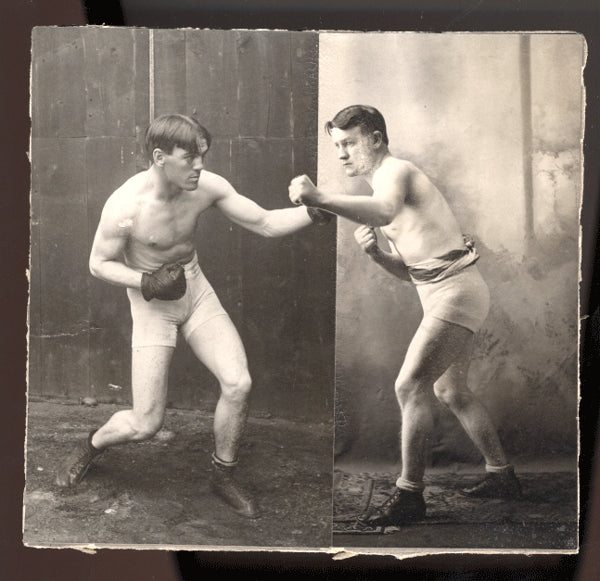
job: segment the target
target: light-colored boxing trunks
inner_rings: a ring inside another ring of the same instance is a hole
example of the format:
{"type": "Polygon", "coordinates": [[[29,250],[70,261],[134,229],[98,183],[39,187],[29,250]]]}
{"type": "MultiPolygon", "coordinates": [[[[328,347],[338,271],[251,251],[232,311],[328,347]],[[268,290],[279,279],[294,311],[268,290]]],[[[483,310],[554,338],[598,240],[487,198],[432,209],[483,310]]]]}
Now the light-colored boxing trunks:
{"type": "Polygon", "coordinates": [[[489,290],[475,263],[479,257],[474,247],[469,247],[464,251],[455,253],[449,260],[447,256],[409,266],[409,272],[416,287],[424,312],[424,317],[432,317],[465,327],[473,332],[477,332],[486,318],[489,310],[490,302],[489,290]]]}
{"type": "Polygon", "coordinates": [[[228,316],[221,304],[212,287],[200,269],[196,254],[191,261],[183,265],[185,272],[187,288],[185,294],[181,299],[172,301],[153,299],[147,302],[142,296],[140,290],[128,288],[127,291],[130,302],[133,323],[132,338],[132,347],[159,346],[175,347],[179,328],[186,340],[201,325],[216,316],[228,316]]]}

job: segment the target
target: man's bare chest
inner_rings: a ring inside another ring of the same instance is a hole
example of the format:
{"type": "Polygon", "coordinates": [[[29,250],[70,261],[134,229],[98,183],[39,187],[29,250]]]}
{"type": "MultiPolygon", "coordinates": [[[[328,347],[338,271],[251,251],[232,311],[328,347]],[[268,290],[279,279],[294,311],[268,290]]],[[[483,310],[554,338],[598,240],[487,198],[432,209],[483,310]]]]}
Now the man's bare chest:
{"type": "Polygon", "coordinates": [[[205,205],[197,203],[182,203],[178,204],[155,204],[146,206],[140,209],[133,222],[131,233],[132,238],[143,245],[159,249],[168,249],[178,244],[185,243],[192,239],[197,225],[198,216],[206,209],[205,205]]]}

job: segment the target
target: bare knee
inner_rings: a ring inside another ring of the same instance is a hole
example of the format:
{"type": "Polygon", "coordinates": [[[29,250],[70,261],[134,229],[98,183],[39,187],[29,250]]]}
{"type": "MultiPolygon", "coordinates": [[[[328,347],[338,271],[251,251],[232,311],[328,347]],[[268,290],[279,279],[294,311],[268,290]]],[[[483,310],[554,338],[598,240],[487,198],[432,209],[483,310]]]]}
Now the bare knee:
{"type": "Polygon", "coordinates": [[[434,385],[434,392],[437,399],[444,405],[453,411],[465,409],[473,399],[473,395],[466,385],[451,385],[442,383],[434,385]]]}
{"type": "Polygon", "coordinates": [[[248,371],[246,370],[235,374],[231,374],[221,379],[221,391],[223,396],[232,403],[238,404],[245,404],[250,394],[252,385],[252,381],[248,371]]]}
{"type": "Polygon", "coordinates": [[[395,391],[397,399],[401,407],[411,403],[419,403],[430,399],[431,385],[429,383],[414,377],[404,377],[400,376],[395,383],[395,391]]]}
{"type": "Polygon", "coordinates": [[[162,428],[163,422],[163,414],[151,414],[135,418],[132,424],[133,431],[132,438],[133,441],[143,441],[151,439],[162,428]]]}

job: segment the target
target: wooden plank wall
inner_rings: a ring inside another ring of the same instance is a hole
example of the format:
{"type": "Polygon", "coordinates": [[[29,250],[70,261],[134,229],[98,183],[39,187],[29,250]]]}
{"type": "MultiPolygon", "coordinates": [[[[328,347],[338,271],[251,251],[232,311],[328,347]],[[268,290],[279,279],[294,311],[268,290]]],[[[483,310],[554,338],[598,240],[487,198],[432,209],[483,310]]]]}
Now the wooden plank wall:
{"type": "MultiPolygon", "coordinates": [[[[207,168],[224,176],[241,192],[267,208],[288,206],[287,185],[294,174],[307,173],[316,180],[318,37],[312,33],[220,31],[42,28],[33,33],[32,151],[32,264],[30,324],[30,393],[74,399],[90,394],[102,401],[130,401],[130,310],[124,291],[89,276],[86,261],[104,201],[117,186],[146,165],[142,139],[150,116],[174,111],[195,115],[212,132],[214,140],[206,162],[207,168]]],[[[286,239],[270,240],[249,233],[228,222],[217,210],[201,216],[197,245],[200,263],[243,337],[254,381],[253,407],[280,416],[330,419],[333,387],[335,228],[311,228],[286,239]]],[[[219,390],[214,379],[181,341],[171,369],[169,403],[174,406],[212,409],[219,390]]]]}

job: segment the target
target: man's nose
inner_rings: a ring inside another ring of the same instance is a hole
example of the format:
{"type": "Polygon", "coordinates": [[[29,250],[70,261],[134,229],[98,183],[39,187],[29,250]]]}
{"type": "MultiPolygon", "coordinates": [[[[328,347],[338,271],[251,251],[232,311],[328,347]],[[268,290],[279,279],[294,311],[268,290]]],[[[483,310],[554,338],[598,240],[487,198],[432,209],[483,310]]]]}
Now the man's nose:
{"type": "Polygon", "coordinates": [[[344,148],[340,148],[338,151],[338,158],[341,159],[347,159],[348,157],[348,153],[344,148]]]}
{"type": "Polygon", "coordinates": [[[203,161],[201,157],[199,156],[198,156],[194,158],[193,162],[193,166],[194,170],[199,170],[203,169],[203,161]]]}

